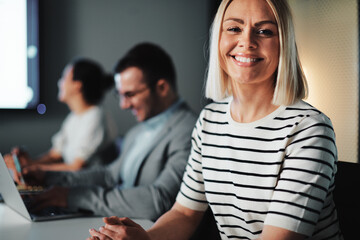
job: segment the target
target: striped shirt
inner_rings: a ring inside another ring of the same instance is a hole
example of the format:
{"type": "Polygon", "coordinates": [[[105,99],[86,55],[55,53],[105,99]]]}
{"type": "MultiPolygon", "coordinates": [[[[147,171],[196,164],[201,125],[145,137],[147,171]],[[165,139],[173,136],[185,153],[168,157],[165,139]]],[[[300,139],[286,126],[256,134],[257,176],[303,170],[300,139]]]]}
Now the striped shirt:
{"type": "Polygon", "coordinates": [[[192,134],[192,148],[177,201],[184,206],[197,211],[205,211],[209,205],[213,212],[222,239],[253,239],[259,237],[265,224],[286,229],[306,235],[311,239],[342,239],[333,200],[334,178],[336,172],[337,152],[335,141],[335,134],[330,119],[314,107],[302,101],[290,106],[282,106],[264,118],[251,123],[238,123],[233,120],[230,113],[230,104],[232,97],[220,102],[212,103],[205,107],[201,113],[192,134]]]}

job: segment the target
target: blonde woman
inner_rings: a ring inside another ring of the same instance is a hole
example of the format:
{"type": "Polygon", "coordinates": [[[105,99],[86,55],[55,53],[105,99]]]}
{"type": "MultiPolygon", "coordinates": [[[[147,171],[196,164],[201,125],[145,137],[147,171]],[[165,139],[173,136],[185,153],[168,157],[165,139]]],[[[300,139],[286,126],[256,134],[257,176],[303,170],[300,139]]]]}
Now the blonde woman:
{"type": "Polygon", "coordinates": [[[173,208],[165,214],[146,233],[129,219],[114,217],[104,219],[106,225],[98,231],[90,230],[93,239],[189,239],[202,219],[205,210],[210,207],[214,215],[221,239],[264,239],[268,240],[333,239],[342,239],[332,195],[336,170],[337,153],[334,130],[328,117],[302,100],[307,96],[307,84],[298,58],[291,15],[286,0],[224,0],[220,5],[212,27],[209,65],[205,96],[215,101],[203,110],[193,131],[191,152],[181,188],[173,208]]]}

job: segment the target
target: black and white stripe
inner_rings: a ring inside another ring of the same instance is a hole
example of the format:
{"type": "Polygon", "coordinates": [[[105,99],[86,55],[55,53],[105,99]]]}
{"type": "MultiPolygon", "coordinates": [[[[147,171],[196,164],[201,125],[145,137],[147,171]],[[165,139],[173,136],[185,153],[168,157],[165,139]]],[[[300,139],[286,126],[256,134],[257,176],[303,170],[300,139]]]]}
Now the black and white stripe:
{"type": "Polygon", "coordinates": [[[291,106],[279,108],[267,117],[249,124],[241,124],[233,121],[229,112],[229,100],[213,103],[204,108],[193,131],[191,153],[177,201],[192,209],[201,211],[210,206],[214,214],[222,239],[255,239],[261,234],[264,225],[269,224],[311,236],[317,239],[341,239],[335,208],[332,199],[337,156],[334,130],[328,117],[308,104],[301,101],[291,106]]]}

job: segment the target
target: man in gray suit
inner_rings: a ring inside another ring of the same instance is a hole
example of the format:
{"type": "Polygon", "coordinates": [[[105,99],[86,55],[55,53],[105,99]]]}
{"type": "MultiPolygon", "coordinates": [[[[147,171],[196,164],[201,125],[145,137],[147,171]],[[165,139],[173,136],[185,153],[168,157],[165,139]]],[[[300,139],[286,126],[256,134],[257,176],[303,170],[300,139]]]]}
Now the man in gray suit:
{"type": "Polygon", "coordinates": [[[92,211],[95,215],[114,215],[155,220],[165,212],[170,209],[173,204],[180,185],[189,154],[191,143],[191,132],[197,118],[185,102],[177,94],[175,70],[171,58],[158,46],[148,43],[143,43],[132,48],[117,64],[115,68],[115,78],[117,91],[120,97],[120,105],[122,109],[130,109],[140,123],[128,131],[124,139],[121,155],[110,165],[97,169],[84,170],[79,172],[45,172],[42,176],[38,173],[26,175],[29,179],[36,177],[49,186],[58,185],[63,187],[56,187],[41,195],[37,199],[36,205],[41,207],[52,206],[61,206],[73,209],[84,209],[92,211]]]}

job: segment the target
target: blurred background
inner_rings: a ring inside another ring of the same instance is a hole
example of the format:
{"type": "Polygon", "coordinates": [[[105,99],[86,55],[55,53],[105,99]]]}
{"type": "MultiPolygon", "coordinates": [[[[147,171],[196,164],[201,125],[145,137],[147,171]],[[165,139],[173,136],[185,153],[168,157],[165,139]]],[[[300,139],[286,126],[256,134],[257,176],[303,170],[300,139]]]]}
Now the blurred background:
{"type": "MultiPolygon", "coordinates": [[[[52,135],[59,130],[62,122],[69,111],[66,105],[57,100],[58,89],[57,82],[66,64],[72,59],[79,56],[92,58],[100,62],[108,72],[112,71],[114,65],[129,49],[138,43],[147,41],[159,44],[172,56],[177,71],[178,87],[181,95],[198,114],[203,105],[202,90],[206,65],[206,52],[209,28],[214,10],[217,6],[217,1],[202,0],[155,0],[151,1],[145,0],[39,0],[40,44],[40,83],[41,103],[46,105],[46,113],[41,115],[35,110],[0,110],[0,153],[6,153],[15,145],[24,145],[32,155],[36,155],[48,150],[51,146],[50,140],[52,135]]],[[[110,90],[103,104],[117,122],[119,135],[123,135],[136,121],[130,112],[120,110],[117,100],[110,90]]]]}
{"type": "MultiPolygon", "coordinates": [[[[173,58],[177,72],[179,93],[198,114],[206,102],[203,96],[204,77],[206,72],[209,29],[218,4],[219,0],[103,0],[39,0],[40,44],[40,102],[46,106],[46,113],[40,114],[35,110],[0,110],[0,153],[6,153],[15,145],[24,145],[33,156],[48,150],[51,146],[50,140],[52,135],[59,130],[62,122],[69,111],[65,104],[58,102],[57,97],[58,90],[57,83],[66,64],[72,59],[79,56],[92,58],[100,62],[109,73],[116,62],[129,49],[137,43],[148,41],[161,45],[173,58]]],[[[359,42],[358,0],[288,0],[294,13],[298,47],[306,75],[309,81],[310,95],[308,101],[329,116],[333,122],[336,134],[340,161],[358,162],[359,114],[359,75],[358,46],[359,42]]],[[[104,105],[113,117],[118,127],[118,133],[122,135],[137,122],[130,112],[120,110],[116,99],[110,91],[105,98],[104,105]]]]}

